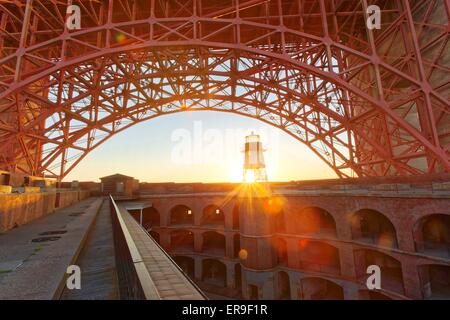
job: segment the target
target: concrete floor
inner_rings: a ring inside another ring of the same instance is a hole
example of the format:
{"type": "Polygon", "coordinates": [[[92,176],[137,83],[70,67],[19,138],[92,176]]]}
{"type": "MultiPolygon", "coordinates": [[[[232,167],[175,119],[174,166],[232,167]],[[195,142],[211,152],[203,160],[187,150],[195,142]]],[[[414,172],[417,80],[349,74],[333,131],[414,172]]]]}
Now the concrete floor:
{"type": "Polygon", "coordinates": [[[119,299],[119,293],[114,251],[114,243],[109,201],[104,201],[97,217],[90,231],[85,244],[75,264],[79,266],[82,273],[80,290],[70,290],[65,288],[60,300],[114,300],[119,299]]]}
{"type": "Polygon", "coordinates": [[[59,210],[54,213],[7,232],[0,236],[0,299],[54,299],[61,291],[61,286],[66,275],[67,267],[72,264],[80,249],[90,226],[96,216],[102,202],[101,198],[90,198],[69,207],[59,210]]]}

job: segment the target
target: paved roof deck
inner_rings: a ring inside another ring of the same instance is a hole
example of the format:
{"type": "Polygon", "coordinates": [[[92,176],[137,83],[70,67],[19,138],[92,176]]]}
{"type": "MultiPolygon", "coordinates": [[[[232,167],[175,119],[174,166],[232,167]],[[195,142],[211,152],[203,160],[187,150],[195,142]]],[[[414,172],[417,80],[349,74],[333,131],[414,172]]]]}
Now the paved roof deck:
{"type": "Polygon", "coordinates": [[[86,241],[75,264],[79,266],[82,272],[81,289],[77,290],[70,290],[65,287],[60,300],[115,300],[119,299],[118,277],[115,262],[115,255],[112,224],[110,210],[110,202],[104,200],[97,217],[92,226],[86,241]]]}
{"type": "Polygon", "coordinates": [[[129,246],[136,269],[140,266],[139,275],[144,291],[147,291],[146,295],[147,299],[174,300],[204,300],[205,298],[201,292],[178,267],[175,263],[135,220],[123,207],[119,206],[118,211],[119,221],[125,225],[127,231],[131,240],[132,247],[129,246]]]}
{"type": "Polygon", "coordinates": [[[39,219],[0,235],[0,284],[0,300],[9,299],[27,299],[47,300],[57,298],[61,291],[67,268],[76,258],[82,246],[90,227],[96,216],[103,200],[99,198],[89,198],[69,207],[59,210],[52,214],[39,219]],[[54,241],[34,242],[32,241],[44,237],[58,237],[54,241]],[[50,231],[59,231],[64,233],[49,235],[43,234],[50,231]]]}

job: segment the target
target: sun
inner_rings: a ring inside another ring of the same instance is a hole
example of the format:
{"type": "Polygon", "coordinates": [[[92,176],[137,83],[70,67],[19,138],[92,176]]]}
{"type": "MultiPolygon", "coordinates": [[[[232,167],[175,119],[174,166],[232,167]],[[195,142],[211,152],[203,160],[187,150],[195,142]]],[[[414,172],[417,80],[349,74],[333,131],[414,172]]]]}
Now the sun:
{"type": "Polygon", "coordinates": [[[255,172],[252,170],[248,170],[245,175],[244,179],[244,183],[252,183],[256,182],[255,177],[255,172]]]}

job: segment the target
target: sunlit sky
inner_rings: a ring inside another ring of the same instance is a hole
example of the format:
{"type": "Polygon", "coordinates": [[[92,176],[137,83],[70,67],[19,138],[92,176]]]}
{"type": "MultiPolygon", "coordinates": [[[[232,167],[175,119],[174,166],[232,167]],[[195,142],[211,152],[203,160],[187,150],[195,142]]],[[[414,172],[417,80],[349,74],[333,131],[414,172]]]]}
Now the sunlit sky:
{"type": "Polygon", "coordinates": [[[97,181],[101,177],[116,173],[125,174],[146,182],[241,182],[243,175],[243,152],[245,135],[254,132],[260,134],[263,145],[266,150],[264,154],[269,181],[283,181],[337,178],[334,172],[306,146],[281,130],[251,118],[220,112],[202,111],[200,112],[187,112],[159,117],[136,125],[112,137],[92,152],[66,177],[65,181],[77,180],[82,181],[97,181]]]}

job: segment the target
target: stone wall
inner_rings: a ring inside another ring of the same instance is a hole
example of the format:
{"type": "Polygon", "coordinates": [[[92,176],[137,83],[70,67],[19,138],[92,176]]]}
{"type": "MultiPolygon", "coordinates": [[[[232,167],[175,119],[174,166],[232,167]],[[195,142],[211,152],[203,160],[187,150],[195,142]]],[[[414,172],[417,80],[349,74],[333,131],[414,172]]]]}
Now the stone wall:
{"type": "Polygon", "coordinates": [[[0,194],[0,232],[4,232],[21,225],[23,225],[41,217],[52,213],[57,209],[67,207],[90,196],[88,191],[66,191],[64,192],[28,193],[18,194],[0,194]]]}

